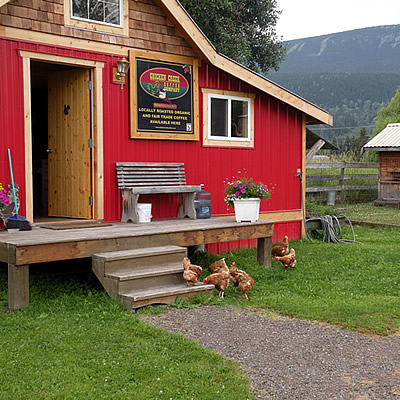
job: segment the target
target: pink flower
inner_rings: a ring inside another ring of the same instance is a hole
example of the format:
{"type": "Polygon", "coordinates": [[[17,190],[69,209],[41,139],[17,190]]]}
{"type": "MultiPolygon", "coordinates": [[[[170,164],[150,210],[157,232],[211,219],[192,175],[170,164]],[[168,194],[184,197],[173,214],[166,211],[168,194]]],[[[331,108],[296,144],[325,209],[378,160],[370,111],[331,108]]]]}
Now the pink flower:
{"type": "Polygon", "coordinates": [[[239,192],[237,192],[239,191],[235,192],[235,196],[239,196],[239,192]]]}
{"type": "Polygon", "coordinates": [[[242,188],[244,189],[241,189],[241,193],[244,193],[242,194],[246,193],[246,189],[242,188]]]}

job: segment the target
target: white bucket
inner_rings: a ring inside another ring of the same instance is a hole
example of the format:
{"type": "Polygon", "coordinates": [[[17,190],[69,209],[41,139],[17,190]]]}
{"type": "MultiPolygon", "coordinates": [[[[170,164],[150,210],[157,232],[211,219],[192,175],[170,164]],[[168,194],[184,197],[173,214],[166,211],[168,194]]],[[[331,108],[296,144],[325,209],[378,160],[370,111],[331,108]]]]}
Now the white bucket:
{"type": "Polygon", "coordinates": [[[145,223],[150,222],[152,217],[151,212],[151,208],[152,204],[150,203],[139,203],[137,204],[138,214],[138,218],[139,216],[138,222],[141,223],[145,223]]]}

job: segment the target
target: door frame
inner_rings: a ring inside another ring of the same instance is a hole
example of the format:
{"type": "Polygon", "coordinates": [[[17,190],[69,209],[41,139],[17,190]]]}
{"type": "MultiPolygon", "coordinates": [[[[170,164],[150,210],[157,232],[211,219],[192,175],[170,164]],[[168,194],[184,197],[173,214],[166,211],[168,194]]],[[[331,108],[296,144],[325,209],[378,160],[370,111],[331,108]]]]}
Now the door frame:
{"type": "Polygon", "coordinates": [[[92,132],[94,145],[92,166],[93,178],[93,195],[94,201],[92,218],[99,220],[104,219],[104,188],[103,171],[104,167],[103,152],[103,117],[102,74],[105,62],[76,58],[22,50],[18,50],[22,59],[23,71],[24,113],[24,131],[25,153],[25,181],[26,201],[25,205],[26,209],[25,213],[27,220],[33,222],[34,213],[33,210],[33,182],[32,149],[31,99],[31,60],[59,64],[64,64],[77,67],[82,67],[90,69],[92,73],[93,84],[92,95],[92,132]]]}

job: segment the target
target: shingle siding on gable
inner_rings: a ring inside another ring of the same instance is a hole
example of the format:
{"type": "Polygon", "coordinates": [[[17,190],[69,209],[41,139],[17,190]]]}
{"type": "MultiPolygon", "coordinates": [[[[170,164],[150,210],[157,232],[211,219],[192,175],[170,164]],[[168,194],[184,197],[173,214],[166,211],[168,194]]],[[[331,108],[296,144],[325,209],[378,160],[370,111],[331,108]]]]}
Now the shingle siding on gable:
{"type": "Polygon", "coordinates": [[[196,56],[190,45],[164,14],[162,10],[150,0],[133,0],[129,1],[129,37],[115,35],[69,27],[64,25],[64,0],[47,1],[43,0],[12,0],[0,9],[0,25],[27,30],[46,33],[64,37],[70,37],[121,46],[130,47],[187,56],[196,56]]]}

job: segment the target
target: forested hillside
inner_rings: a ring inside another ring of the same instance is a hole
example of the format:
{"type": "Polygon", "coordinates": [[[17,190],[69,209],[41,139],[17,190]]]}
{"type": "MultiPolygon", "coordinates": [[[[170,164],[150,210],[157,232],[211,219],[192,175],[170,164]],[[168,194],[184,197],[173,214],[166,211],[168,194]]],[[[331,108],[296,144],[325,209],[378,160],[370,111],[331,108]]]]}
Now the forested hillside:
{"type": "Polygon", "coordinates": [[[338,73],[292,73],[276,74],[275,82],[301,96],[312,103],[328,111],[334,118],[334,128],[320,126],[312,128],[316,133],[331,141],[335,138],[336,143],[343,142],[348,136],[353,137],[358,135],[361,128],[365,128],[369,137],[373,133],[375,117],[382,104],[387,105],[391,98],[395,95],[397,88],[400,84],[400,73],[338,73]]]}
{"type": "Polygon", "coordinates": [[[373,27],[308,38],[288,41],[286,61],[280,64],[280,72],[399,72],[400,66],[400,24],[385,26],[373,27]]]}
{"type": "Polygon", "coordinates": [[[286,61],[282,64],[279,72],[269,74],[268,78],[334,115],[334,128],[324,127],[313,127],[314,131],[327,139],[340,145],[352,138],[359,135],[361,129],[365,128],[368,136],[372,135],[375,124],[374,119],[381,105],[387,105],[396,92],[400,84],[400,25],[369,28],[304,39],[295,40],[288,43],[288,53],[286,61]]]}

